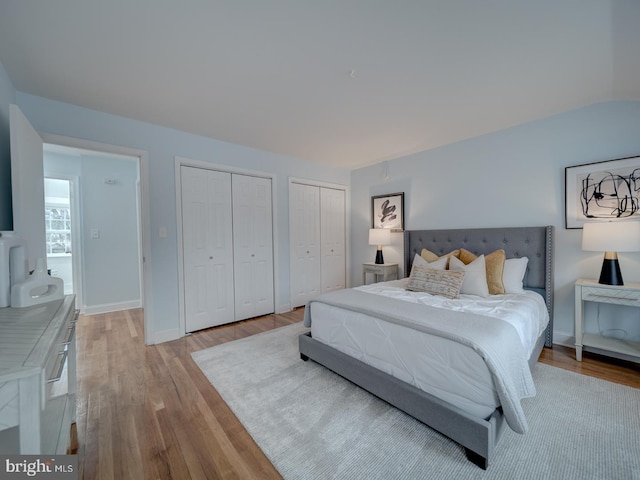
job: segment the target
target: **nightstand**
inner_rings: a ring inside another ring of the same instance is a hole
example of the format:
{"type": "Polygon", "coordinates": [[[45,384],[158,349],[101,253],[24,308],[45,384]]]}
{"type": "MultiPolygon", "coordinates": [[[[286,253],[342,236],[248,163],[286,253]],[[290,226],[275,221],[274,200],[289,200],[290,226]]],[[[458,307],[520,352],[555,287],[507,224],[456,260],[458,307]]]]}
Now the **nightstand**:
{"type": "Polygon", "coordinates": [[[363,284],[367,286],[367,274],[372,274],[374,277],[374,284],[378,281],[378,277],[382,276],[383,281],[387,281],[393,279],[398,279],[398,263],[393,263],[377,264],[372,262],[370,263],[363,263],[363,284]]]}
{"type": "Polygon", "coordinates": [[[602,285],[595,280],[587,279],[578,279],[575,284],[575,333],[576,361],[582,361],[582,347],[592,347],[597,349],[637,357],[640,362],[640,342],[630,341],[603,336],[598,334],[584,333],[584,301],[640,307],[640,283],[628,283],[622,286],[602,285]]]}

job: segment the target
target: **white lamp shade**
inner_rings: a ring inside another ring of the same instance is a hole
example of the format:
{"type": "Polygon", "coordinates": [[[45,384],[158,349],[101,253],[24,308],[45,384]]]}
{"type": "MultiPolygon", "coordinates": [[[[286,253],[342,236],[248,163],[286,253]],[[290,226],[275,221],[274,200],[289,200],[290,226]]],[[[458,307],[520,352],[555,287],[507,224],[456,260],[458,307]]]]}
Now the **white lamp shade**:
{"type": "Polygon", "coordinates": [[[369,229],[369,245],[389,245],[391,242],[391,229],[369,229]]]}
{"type": "Polygon", "coordinates": [[[614,252],[633,252],[640,251],[640,222],[636,221],[631,222],[627,221],[625,222],[601,222],[585,223],[583,227],[582,246],[582,250],[587,251],[614,252]]]}

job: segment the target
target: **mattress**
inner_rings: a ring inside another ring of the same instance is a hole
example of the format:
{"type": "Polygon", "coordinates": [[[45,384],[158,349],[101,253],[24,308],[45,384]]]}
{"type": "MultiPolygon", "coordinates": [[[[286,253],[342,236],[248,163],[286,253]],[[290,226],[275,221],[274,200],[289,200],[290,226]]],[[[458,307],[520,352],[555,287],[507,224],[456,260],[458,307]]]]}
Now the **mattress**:
{"type": "MultiPolygon", "coordinates": [[[[321,303],[313,302],[310,307],[313,318],[311,329],[313,338],[321,342],[433,395],[475,416],[486,418],[500,405],[491,374],[481,357],[471,348],[447,339],[379,319],[369,315],[321,303]]],[[[506,321],[515,328],[529,357],[533,350],[537,339],[544,331],[549,320],[544,298],[535,292],[479,297],[471,295],[462,295],[457,299],[448,299],[423,293],[405,291],[407,279],[358,287],[357,289],[406,301],[479,314],[506,321]]]]}

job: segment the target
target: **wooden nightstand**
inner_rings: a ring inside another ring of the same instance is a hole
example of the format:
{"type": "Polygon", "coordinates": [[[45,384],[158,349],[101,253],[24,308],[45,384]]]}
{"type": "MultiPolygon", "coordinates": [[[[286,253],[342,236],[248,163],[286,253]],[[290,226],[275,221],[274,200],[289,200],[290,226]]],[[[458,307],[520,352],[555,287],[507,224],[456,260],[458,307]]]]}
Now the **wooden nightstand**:
{"type": "Polygon", "coordinates": [[[640,307],[640,283],[628,283],[622,286],[614,286],[599,284],[596,280],[580,279],[575,282],[575,334],[576,360],[582,361],[582,347],[591,347],[605,351],[618,353],[630,356],[637,357],[636,361],[640,362],[640,342],[631,341],[602,336],[598,334],[584,333],[584,301],[640,307]]]}
{"type": "Polygon", "coordinates": [[[367,274],[373,274],[374,278],[374,283],[379,282],[378,277],[381,276],[383,281],[386,281],[394,279],[398,279],[398,264],[394,263],[377,264],[372,262],[370,263],[363,263],[363,284],[367,286],[367,274]]]}

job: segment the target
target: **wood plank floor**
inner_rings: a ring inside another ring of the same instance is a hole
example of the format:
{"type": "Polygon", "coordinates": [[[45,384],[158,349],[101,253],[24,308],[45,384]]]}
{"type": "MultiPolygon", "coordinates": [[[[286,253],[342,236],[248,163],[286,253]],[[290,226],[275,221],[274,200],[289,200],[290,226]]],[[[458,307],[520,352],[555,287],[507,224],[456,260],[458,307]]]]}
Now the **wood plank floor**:
{"type": "MultiPolygon", "coordinates": [[[[77,411],[79,478],[92,479],[272,479],[280,476],[193,361],[189,353],[303,320],[303,308],[286,314],[271,315],[199,332],[175,341],[153,346],[144,346],[143,315],[140,309],[90,316],[80,316],[77,329],[78,349],[78,407],[77,411]]],[[[575,362],[574,350],[562,347],[543,350],[540,361],[554,366],[640,388],[640,366],[585,353],[582,362],[575,362]]]]}

